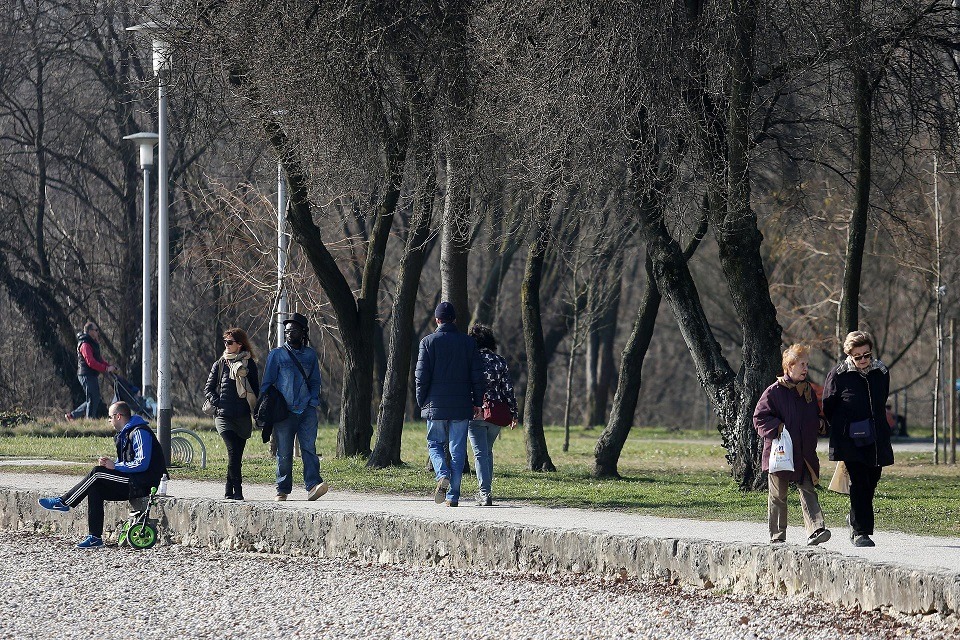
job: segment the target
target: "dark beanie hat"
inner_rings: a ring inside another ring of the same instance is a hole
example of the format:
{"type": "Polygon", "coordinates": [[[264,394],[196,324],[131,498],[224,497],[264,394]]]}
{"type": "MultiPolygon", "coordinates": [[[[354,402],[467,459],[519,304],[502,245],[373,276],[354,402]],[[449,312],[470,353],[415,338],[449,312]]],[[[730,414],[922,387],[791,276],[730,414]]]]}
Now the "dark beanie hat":
{"type": "Polygon", "coordinates": [[[434,317],[445,323],[455,321],[456,319],[456,313],[453,305],[449,302],[443,300],[436,308],[434,317]]]}

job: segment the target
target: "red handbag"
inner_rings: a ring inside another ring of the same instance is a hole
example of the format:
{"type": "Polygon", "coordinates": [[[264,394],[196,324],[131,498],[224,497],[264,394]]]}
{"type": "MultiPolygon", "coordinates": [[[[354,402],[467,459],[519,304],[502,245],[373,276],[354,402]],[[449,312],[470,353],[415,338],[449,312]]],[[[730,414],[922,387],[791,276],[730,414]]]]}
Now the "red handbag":
{"type": "Polygon", "coordinates": [[[501,401],[491,401],[485,400],[483,407],[483,420],[492,424],[503,427],[509,426],[513,420],[513,416],[508,403],[501,401]]]}

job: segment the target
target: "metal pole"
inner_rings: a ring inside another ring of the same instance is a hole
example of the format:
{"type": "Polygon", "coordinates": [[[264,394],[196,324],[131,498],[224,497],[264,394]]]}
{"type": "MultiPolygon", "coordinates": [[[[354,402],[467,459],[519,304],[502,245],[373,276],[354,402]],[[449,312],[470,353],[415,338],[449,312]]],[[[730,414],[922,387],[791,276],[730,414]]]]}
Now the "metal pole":
{"type": "Polygon", "coordinates": [[[950,464],[956,464],[956,439],[958,408],[958,401],[956,383],[958,376],[958,366],[956,348],[956,318],[950,318],[949,322],[950,338],[950,351],[949,355],[951,376],[947,386],[950,399],[950,424],[949,433],[950,455],[950,464]]]}
{"type": "Polygon", "coordinates": [[[934,458],[935,465],[940,463],[938,437],[939,417],[942,410],[939,403],[941,383],[942,355],[943,340],[942,329],[942,300],[944,292],[941,277],[940,229],[941,225],[938,197],[938,171],[937,154],[933,155],[933,175],[935,227],[936,263],[936,363],[935,386],[933,394],[933,432],[934,458]]]}
{"type": "Polygon", "coordinates": [[[166,120],[167,98],[163,77],[158,70],[158,170],[158,368],[157,372],[158,392],[158,423],[157,435],[168,463],[170,463],[171,445],[172,402],[170,396],[170,357],[168,304],[169,298],[169,277],[170,273],[169,256],[168,178],[167,153],[167,124],[166,120]]]}
{"type": "Polygon", "coordinates": [[[142,264],[142,362],[141,371],[141,383],[143,397],[147,397],[152,383],[151,322],[152,304],[151,300],[150,211],[150,169],[146,164],[143,168],[143,221],[142,244],[143,249],[142,264]]]}
{"type": "Polygon", "coordinates": [[[278,161],[277,172],[278,198],[277,203],[277,226],[278,274],[277,289],[278,287],[277,346],[282,347],[285,341],[283,321],[287,318],[289,307],[287,291],[284,285],[284,280],[287,264],[287,257],[288,239],[285,229],[286,195],[286,186],[282,164],[278,161]]]}

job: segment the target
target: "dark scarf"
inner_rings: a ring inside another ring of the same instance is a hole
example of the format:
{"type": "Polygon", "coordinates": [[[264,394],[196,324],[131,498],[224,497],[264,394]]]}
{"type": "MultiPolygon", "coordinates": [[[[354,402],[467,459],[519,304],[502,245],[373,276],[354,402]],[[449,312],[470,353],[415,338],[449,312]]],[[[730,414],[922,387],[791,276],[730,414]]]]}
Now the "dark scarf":
{"type": "Polygon", "coordinates": [[[808,403],[812,401],[812,390],[810,384],[806,381],[802,381],[798,383],[791,380],[785,373],[783,376],[776,378],[779,384],[789,389],[795,389],[798,394],[808,403]]]}

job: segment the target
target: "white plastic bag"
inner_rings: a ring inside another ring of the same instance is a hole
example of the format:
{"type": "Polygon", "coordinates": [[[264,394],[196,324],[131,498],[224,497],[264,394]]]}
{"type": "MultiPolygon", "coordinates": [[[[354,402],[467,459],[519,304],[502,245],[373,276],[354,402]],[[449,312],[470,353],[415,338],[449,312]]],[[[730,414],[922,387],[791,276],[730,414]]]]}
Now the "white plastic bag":
{"type": "Polygon", "coordinates": [[[773,473],[787,471],[794,471],[793,448],[792,440],[787,429],[783,428],[779,437],[773,440],[769,460],[769,473],[773,473]]]}

